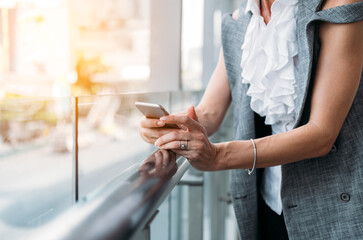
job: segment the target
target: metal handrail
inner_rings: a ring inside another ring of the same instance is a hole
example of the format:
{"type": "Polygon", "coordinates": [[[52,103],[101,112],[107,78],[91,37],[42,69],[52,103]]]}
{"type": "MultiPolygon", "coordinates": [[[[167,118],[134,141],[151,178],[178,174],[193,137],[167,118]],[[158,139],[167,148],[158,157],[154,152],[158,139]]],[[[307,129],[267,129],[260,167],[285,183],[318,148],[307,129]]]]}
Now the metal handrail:
{"type": "Polygon", "coordinates": [[[29,239],[60,239],[64,240],[83,239],[91,240],[118,239],[129,239],[137,234],[146,227],[155,214],[159,206],[178,183],[191,164],[185,159],[165,150],[158,150],[149,156],[132,176],[121,184],[105,194],[101,194],[87,202],[80,202],[53,221],[36,230],[32,234],[28,235],[29,239]]]}

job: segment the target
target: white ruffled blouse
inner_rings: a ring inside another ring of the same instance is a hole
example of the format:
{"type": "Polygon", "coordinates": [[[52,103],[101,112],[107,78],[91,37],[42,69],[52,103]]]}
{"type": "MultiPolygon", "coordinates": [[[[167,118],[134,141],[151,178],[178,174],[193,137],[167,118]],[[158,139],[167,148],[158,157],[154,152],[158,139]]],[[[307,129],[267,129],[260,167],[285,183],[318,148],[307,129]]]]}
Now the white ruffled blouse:
{"type": "Polygon", "coordinates": [[[296,24],[295,17],[297,10],[297,4],[298,0],[275,0],[271,8],[271,19],[266,26],[263,18],[260,14],[259,0],[248,0],[246,8],[246,12],[251,11],[253,14],[247,29],[245,39],[242,48],[243,52],[241,64],[242,70],[242,82],[250,84],[247,95],[251,97],[251,108],[260,115],[265,117],[265,124],[272,125],[272,129],[273,133],[281,133],[292,129],[293,127],[295,112],[294,100],[296,99],[295,84],[295,64],[297,53],[296,24]]]}
{"type": "MultiPolygon", "coordinates": [[[[298,0],[275,0],[271,7],[271,18],[268,24],[266,25],[263,18],[260,13],[260,5],[259,0],[248,0],[245,13],[252,12],[252,16],[249,24],[247,28],[244,42],[241,47],[243,51],[241,63],[242,71],[242,82],[250,85],[246,95],[251,96],[251,101],[250,105],[252,110],[261,116],[265,117],[265,124],[271,125],[273,135],[274,134],[280,133],[292,130],[295,119],[295,108],[294,101],[297,96],[295,90],[295,76],[297,57],[296,19],[297,5],[298,0]]],[[[261,192],[263,198],[268,206],[278,214],[282,214],[281,189],[281,166],[276,166],[265,169],[262,181],[261,192]]]]}

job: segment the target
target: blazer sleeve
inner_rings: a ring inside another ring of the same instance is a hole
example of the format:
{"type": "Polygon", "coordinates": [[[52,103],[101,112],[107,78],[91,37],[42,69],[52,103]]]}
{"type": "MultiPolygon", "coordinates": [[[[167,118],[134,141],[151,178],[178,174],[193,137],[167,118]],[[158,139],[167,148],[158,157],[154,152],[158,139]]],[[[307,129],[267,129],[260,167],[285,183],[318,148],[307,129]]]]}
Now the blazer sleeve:
{"type": "Polygon", "coordinates": [[[323,21],[333,23],[349,23],[356,22],[362,20],[363,20],[363,2],[359,2],[359,3],[348,4],[335,7],[320,11],[315,12],[310,20],[310,22],[315,21],[323,21]]]}

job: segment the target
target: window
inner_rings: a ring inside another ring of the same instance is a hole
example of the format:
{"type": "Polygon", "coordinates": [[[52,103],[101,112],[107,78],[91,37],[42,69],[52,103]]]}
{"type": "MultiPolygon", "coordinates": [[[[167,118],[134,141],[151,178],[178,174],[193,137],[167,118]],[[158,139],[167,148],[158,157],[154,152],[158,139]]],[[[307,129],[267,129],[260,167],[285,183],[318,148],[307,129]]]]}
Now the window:
{"type": "Polygon", "coordinates": [[[0,236],[22,236],[27,228],[33,228],[48,222],[74,204],[75,115],[78,115],[78,148],[80,189],[79,198],[86,197],[118,178],[127,165],[135,164],[153,150],[153,146],[142,141],[137,132],[137,124],[141,115],[133,106],[134,101],[148,101],[163,104],[171,113],[183,110],[189,104],[197,105],[202,93],[179,92],[179,90],[199,90],[205,87],[218,58],[220,17],[227,7],[222,4],[230,1],[188,0],[179,1],[159,0],[4,0],[0,2],[0,193],[2,197],[0,204],[0,236]],[[164,91],[164,93],[134,94],[113,94],[131,91],[164,91]],[[86,95],[75,98],[71,95],[86,95]]]}

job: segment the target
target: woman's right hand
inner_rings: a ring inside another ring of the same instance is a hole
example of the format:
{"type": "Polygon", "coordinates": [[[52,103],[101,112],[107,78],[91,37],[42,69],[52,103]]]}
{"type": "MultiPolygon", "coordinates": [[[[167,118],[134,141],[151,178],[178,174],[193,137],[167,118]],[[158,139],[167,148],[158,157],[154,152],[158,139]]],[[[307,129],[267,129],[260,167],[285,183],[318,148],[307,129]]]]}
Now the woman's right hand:
{"type": "MultiPolygon", "coordinates": [[[[162,136],[173,131],[178,131],[181,129],[175,128],[168,128],[165,124],[164,122],[160,121],[160,119],[150,118],[144,117],[140,120],[139,125],[139,132],[144,141],[148,142],[149,143],[154,144],[157,139],[162,136]]],[[[172,115],[175,115],[180,116],[187,115],[187,111],[183,111],[172,115]]],[[[183,128],[183,125],[178,127],[183,128]]]]}
{"type": "Polygon", "coordinates": [[[139,132],[141,136],[145,141],[149,143],[154,144],[157,139],[165,134],[171,132],[169,131],[173,129],[165,128],[164,127],[165,123],[164,123],[158,119],[143,117],[139,123],[139,132]]]}
{"type": "MultiPolygon", "coordinates": [[[[165,126],[165,123],[159,119],[143,117],[139,123],[139,132],[144,141],[148,142],[149,143],[154,144],[157,139],[164,135],[173,131],[179,131],[182,129],[186,130],[186,129],[183,125],[178,125],[179,128],[174,128],[176,127],[171,128],[167,126],[165,126]]],[[[196,115],[188,115],[188,111],[187,110],[171,115],[182,116],[188,116],[195,120],[199,120],[198,119],[196,115]]]]}

